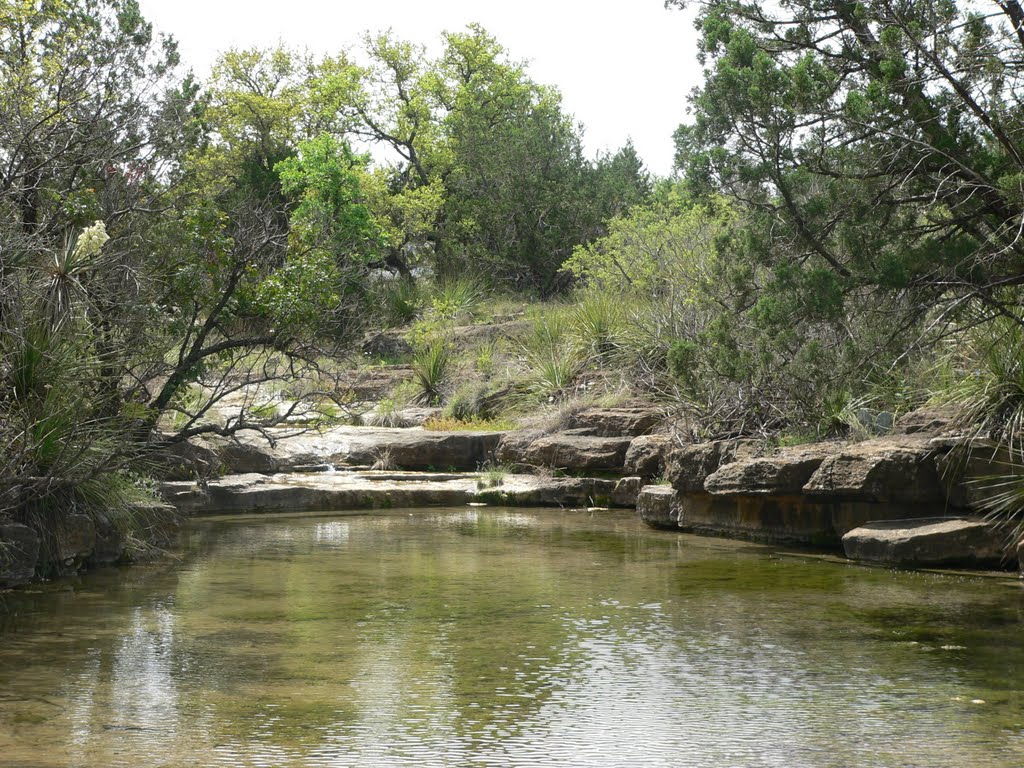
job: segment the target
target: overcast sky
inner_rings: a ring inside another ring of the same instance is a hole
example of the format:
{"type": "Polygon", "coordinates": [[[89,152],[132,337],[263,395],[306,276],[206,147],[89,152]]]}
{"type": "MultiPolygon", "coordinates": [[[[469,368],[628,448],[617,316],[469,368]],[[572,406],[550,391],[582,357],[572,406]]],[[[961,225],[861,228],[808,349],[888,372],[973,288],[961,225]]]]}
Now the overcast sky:
{"type": "Polygon", "coordinates": [[[619,148],[630,136],[649,169],[664,175],[672,169],[672,132],[686,117],[686,95],[699,81],[700,68],[695,59],[695,37],[690,14],[665,10],[663,0],[508,0],[499,3],[486,0],[333,0],[141,0],[142,12],[160,30],[176,37],[185,63],[204,76],[218,52],[231,47],[270,46],[279,42],[325,54],[356,43],[363,31],[392,28],[399,37],[437,49],[442,30],[457,30],[474,21],[483,25],[515,58],[529,60],[532,79],[561,89],[565,108],[585,125],[585,143],[589,154],[619,148]]]}

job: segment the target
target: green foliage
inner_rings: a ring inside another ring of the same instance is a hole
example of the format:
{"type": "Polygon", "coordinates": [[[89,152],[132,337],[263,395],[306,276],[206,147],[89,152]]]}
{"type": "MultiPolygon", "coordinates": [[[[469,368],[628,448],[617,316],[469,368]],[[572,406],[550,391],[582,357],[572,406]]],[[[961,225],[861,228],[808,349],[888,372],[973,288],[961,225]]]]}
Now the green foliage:
{"type": "Polygon", "coordinates": [[[942,362],[945,368],[945,383],[933,394],[933,400],[941,404],[956,406],[960,411],[963,426],[973,429],[980,435],[997,438],[1004,442],[1012,454],[1024,458],[1024,328],[1017,317],[998,316],[976,325],[953,337],[947,345],[946,357],[942,362]]]}
{"type": "Polygon", "coordinates": [[[283,193],[293,201],[290,223],[293,248],[303,253],[324,248],[342,266],[349,260],[368,261],[378,250],[378,233],[371,219],[370,213],[362,198],[360,176],[368,161],[368,157],[355,155],[348,145],[326,134],[298,144],[298,155],[279,162],[274,169],[279,178],[283,193]]]}

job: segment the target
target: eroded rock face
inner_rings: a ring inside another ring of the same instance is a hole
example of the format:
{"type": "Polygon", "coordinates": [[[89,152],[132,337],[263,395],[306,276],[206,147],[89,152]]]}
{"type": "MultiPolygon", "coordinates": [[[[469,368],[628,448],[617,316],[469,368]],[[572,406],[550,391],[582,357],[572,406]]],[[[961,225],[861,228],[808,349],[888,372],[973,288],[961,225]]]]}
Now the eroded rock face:
{"type": "Polygon", "coordinates": [[[934,462],[934,450],[927,439],[895,436],[866,441],[846,447],[825,459],[804,487],[804,493],[813,499],[837,501],[863,501],[877,503],[936,505],[944,504],[945,498],[934,462]]]}
{"type": "Polygon", "coordinates": [[[30,527],[21,524],[8,522],[0,524],[0,586],[10,587],[26,583],[33,578],[39,555],[40,543],[38,535],[30,527]]]}
{"type": "Polygon", "coordinates": [[[780,450],[772,456],[744,459],[724,465],[708,476],[704,484],[704,489],[713,495],[800,495],[806,484],[828,456],[829,446],[814,445],[780,450]]]}
{"type": "Polygon", "coordinates": [[[632,440],[627,450],[624,462],[624,471],[629,475],[642,477],[648,480],[661,476],[664,471],[664,457],[671,444],[671,438],[667,435],[643,435],[632,440]]]}
{"type": "Polygon", "coordinates": [[[653,485],[642,488],[637,498],[637,511],[641,519],[649,526],[661,529],[679,529],[680,500],[675,489],[666,485],[653,485]]]}
{"type": "Polygon", "coordinates": [[[868,523],[847,533],[842,540],[844,551],[850,559],[899,567],[999,567],[1006,564],[1003,536],[990,525],[981,520],[961,518],[929,518],[916,520],[868,523]]]}
{"type": "Polygon", "coordinates": [[[755,448],[751,441],[739,440],[727,440],[705,443],[698,443],[672,447],[665,453],[665,477],[679,493],[703,493],[705,480],[723,465],[753,456],[755,448]]]}

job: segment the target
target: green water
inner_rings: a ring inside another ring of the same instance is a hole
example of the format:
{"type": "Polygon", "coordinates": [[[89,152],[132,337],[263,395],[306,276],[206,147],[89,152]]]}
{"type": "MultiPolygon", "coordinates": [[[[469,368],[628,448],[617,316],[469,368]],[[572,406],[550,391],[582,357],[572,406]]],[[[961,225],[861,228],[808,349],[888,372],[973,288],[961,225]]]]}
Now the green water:
{"type": "Polygon", "coordinates": [[[0,766],[71,766],[783,766],[955,766],[1024,766],[1024,590],[1007,581],[883,571],[781,556],[772,549],[651,531],[624,514],[459,509],[381,515],[219,520],[194,523],[180,562],[98,572],[80,582],[0,595],[6,615],[0,628],[0,766]]]}

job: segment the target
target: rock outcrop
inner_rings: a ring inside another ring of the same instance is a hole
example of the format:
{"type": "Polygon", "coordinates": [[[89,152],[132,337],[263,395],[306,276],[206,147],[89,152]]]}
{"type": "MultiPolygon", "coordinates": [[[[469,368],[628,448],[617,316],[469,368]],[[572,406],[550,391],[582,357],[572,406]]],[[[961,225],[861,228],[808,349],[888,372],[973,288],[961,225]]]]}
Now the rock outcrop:
{"type": "Polygon", "coordinates": [[[935,450],[928,438],[894,436],[865,441],[842,448],[826,458],[804,487],[804,492],[810,497],[821,500],[916,505],[942,505],[946,501],[935,464],[935,450]]]}
{"type": "Polygon", "coordinates": [[[801,495],[805,486],[829,455],[829,446],[816,444],[815,445],[781,450],[769,456],[741,459],[721,466],[705,479],[704,490],[713,495],[743,495],[762,496],[801,495]]]}
{"type": "Polygon", "coordinates": [[[666,452],[671,448],[671,436],[661,434],[638,436],[631,441],[624,460],[624,470],[627,475],[638,476],[649,480],[661,476],[664,472],[666,452]]]}
{"type": "Polygon", "coordinates": [[[590,435],[601,437],[636,437],[650,433],[664,417],[661,412],[648,406],[626,406],[609,408],[593,407],[578,411],[568,418],[568,429],[586,429],[590,435]]]}

